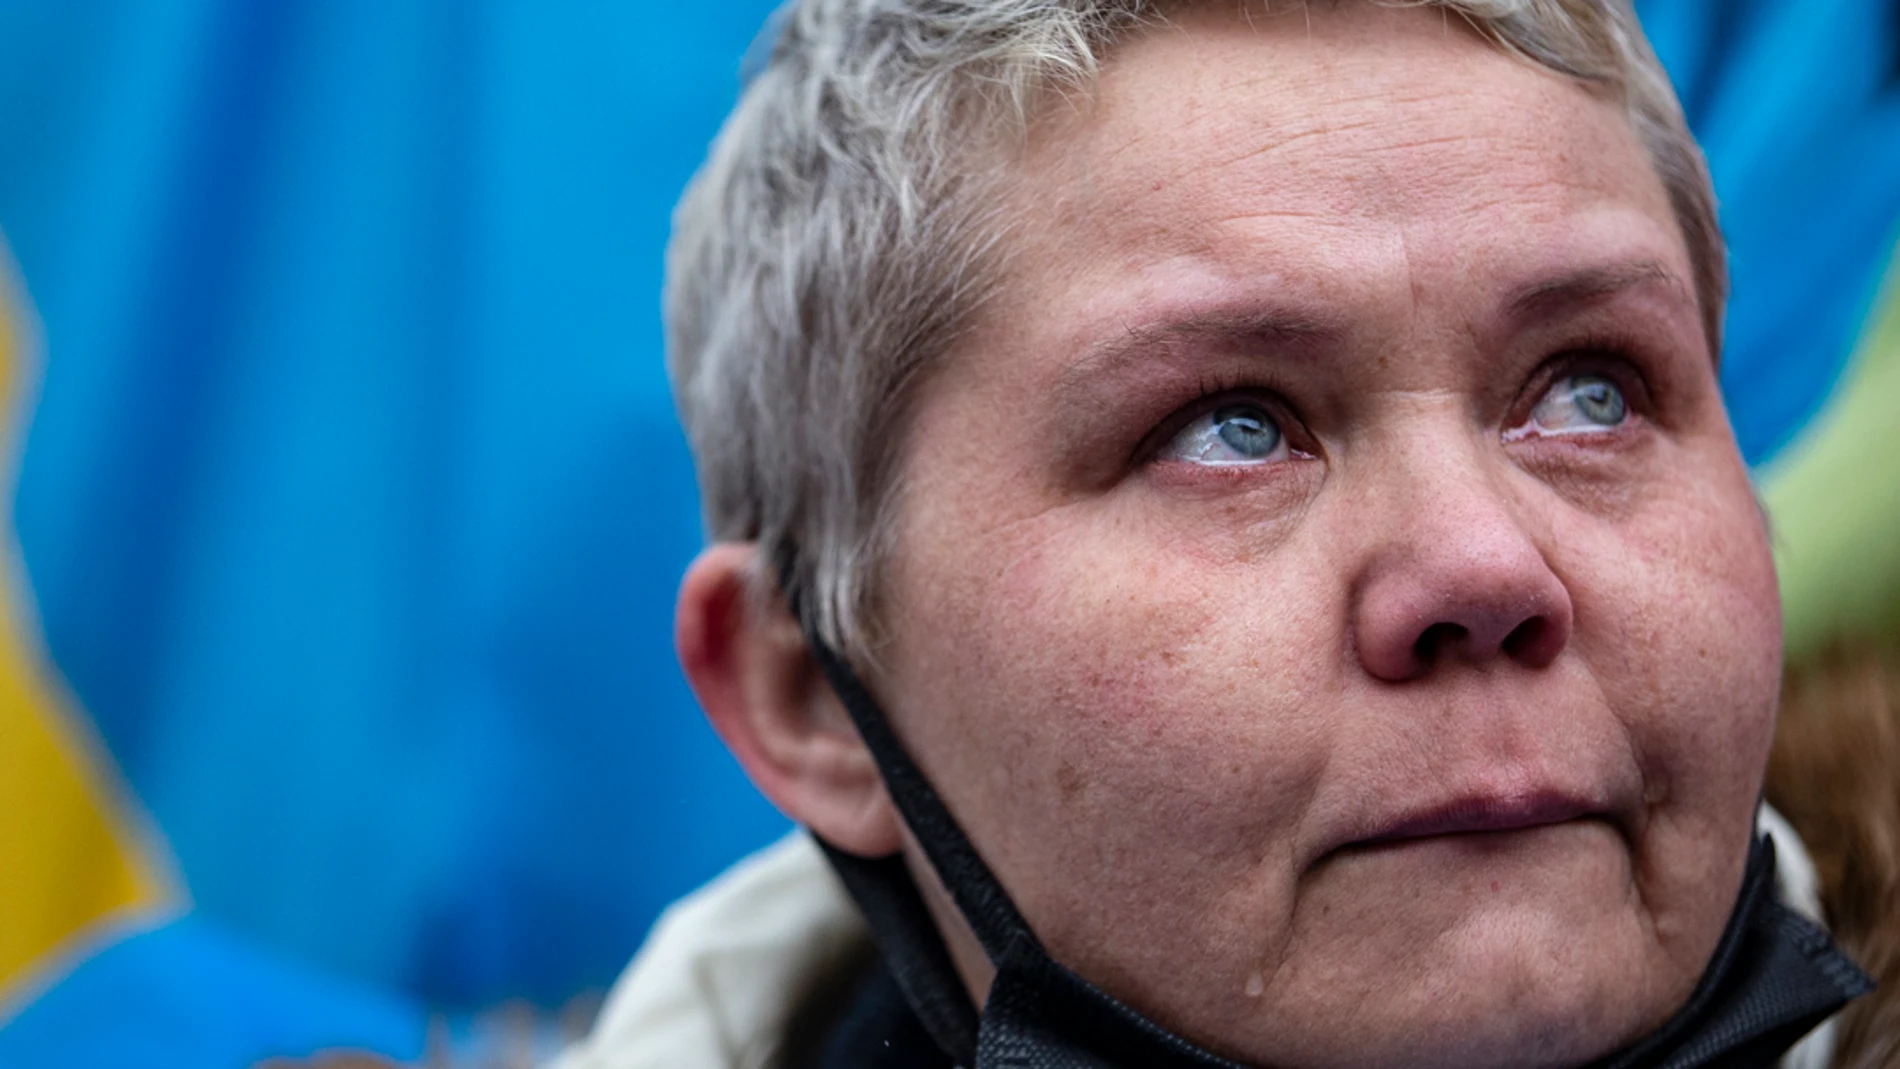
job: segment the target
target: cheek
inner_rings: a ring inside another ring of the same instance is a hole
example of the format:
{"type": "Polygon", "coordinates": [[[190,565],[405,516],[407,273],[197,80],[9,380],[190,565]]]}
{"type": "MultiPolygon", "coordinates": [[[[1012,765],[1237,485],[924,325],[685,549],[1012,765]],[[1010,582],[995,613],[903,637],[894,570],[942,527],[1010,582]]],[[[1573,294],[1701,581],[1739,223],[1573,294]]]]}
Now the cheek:
{"type": "MultiPolygon", "coordinates": [[[[1772,736],[1780,675],[1780,611],[1772,560],[1761,518],[1739,465],[1722,465],[1720,478],[1683,483],[1657,495],[1596,542],[1570,582],[1578,613],[1577,649],[1603,684],[1613,712],[1622,720],[1642,769],[1652,819],[1638,862],[1652,893],[1666,908],[1672,900],[1692,911],[1705,888],[1732,889],[1739,872],[1772,736]]],[[[1701,905],[1725,913],[1721,894],[1701,905]]],[[[1714,465],[1684,466],[1683,470],[1708,472],[1714,465]]]]}
{"type": "Polygon", "coordinates": [[[1605,605],[1600,616],[1630,630],[1625,640],[1636,680],[1660,707],[1685,711],[1682,723],[1657,725],[1685,732],[1684,742],[1708,747],[1705,754],[1753,764],[1764,759],[1780,677],[1780,609],[1772,560],[1762,522],[1744,481],[1737,475],[1727,487],[1682,488],[1669,507],[1635,519],[1629,526],[1624,562],[1603,585],[1616,604],[1638,607],[1621,611],[1605,605]]]}
{"type": "MultiPolygon", "coordinates": [[[[928,771],[1044,939],[1073,965],[1090,967],[1103,923],[1147,916],[1157,924],[1204,924],[1210,916],[1271,916],[1291,908],[1291,872],[1266,860],[1287,851],[1328,752],[1320,714],[1336,684],[1338,635],[1311,608],[1327,597],[1310,578],[1320,569],[1261,564],[1217,570],[1196,554],[1172,550],[1153,528],[1078,520],[1057,510],[1005,529],[917,546],[919,571],[971,577],[933,588],[912,583],[897,635],[961,635],[893,658],[906,667],[902,721],[928,771]],[[1259,895],[1249,910],[1215,903],[1232,892],[1259,895]]],[[[1182,945],[1151,931],[1155,945],[1182,945]]],[[[1113,968],[1130,967],[1124,951],[1113,968]]]]}

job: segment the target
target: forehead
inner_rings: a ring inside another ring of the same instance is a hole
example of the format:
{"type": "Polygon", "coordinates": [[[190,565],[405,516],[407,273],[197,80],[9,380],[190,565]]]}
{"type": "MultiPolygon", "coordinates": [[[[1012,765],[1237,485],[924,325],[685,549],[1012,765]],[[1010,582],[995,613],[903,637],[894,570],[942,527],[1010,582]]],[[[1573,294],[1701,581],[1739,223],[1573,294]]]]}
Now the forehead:
{"type": "Polygon", "coordinates": [[[1506,288],[1591,258],[1658,262],[1685,279],[1692,276],[1669,202],[1618,102],[1506,53],[1442,10],[1349,3],[1244,15],[1223,4],[1192,7],[1114,51],[1090,94],[1052,107],[1032,133],[1014,184],[1019,227],[1010,248],[1020,297],[1037,301],[1039,314],[1062,310],[1127,317],[1151,301],[1221,302],[1269,288],[1345,299],[1400,287],[1429,291],[1434,280],[1471,281],[1506,288]]]}

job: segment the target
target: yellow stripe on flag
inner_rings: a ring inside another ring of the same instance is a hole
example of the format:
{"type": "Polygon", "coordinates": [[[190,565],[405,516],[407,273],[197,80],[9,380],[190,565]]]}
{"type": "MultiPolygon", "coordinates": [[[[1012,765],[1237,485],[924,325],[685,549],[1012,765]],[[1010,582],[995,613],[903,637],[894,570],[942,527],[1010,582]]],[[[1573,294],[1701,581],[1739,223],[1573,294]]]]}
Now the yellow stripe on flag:
{"type": "Polygon", "coordinates": [[[1854,358],[1829,403],[1796,444],[1761,475],[1762,495],[1774,523],[1777,561],[1782,587],[1789,660],[1798,665],[1839,638],[1900,638],[1900,462],[1900,292],[1900,257],[1897,253],[1882,297],[1854,358]]]}
{"type": "Polygon", "coordinates": [[[170,883],[134,820],[115,803],[109,763],[77,718],[81,715],[46,657],[11,520],[11,491],[27,410],[22,404],[23,324],[13,275],[0,247],[0,411],[15,421],[0,432],[15,448],[0,451],[0,502],[0,663],[0,1015],[38,972],[99,926],[166,907],[173,897],[170,883]]]}

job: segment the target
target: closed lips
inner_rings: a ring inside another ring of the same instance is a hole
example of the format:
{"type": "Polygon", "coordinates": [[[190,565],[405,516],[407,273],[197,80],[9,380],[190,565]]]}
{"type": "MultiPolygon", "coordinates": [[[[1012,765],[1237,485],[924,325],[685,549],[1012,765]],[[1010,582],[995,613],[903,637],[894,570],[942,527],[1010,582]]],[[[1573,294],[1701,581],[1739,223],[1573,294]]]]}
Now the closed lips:
{"type": "Polygon", "coordinates": [[[1605,816],[1603,807],[1590,801],[1557,792],[1541,792],[1523,795],[1462,797],[1405,814],[1377,832],[1350,845],[1367,846],[1444,835],[1503,832],[1557,824],[1585,817],[1605,816]]]}

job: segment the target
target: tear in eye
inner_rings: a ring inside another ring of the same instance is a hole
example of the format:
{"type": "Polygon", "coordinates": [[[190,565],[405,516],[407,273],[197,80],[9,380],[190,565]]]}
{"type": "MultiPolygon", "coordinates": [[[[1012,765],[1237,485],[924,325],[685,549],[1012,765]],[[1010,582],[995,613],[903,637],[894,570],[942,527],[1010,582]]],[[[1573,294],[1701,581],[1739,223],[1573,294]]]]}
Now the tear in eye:
{"type": "Polygon", "coordinates": [[[1622,390],[1612,379],[1600,375],[1586,374],[1566,377],[1555,382],[1532,410],[1530,421],[1506,434],[1507,440],[1519,440],[1531,437],[1599,433],[1622,426],[1628,420],[1628,403],[1622,390]]]}
{"type": "Polygon", "coordinates": [[[1288,451],[1281,428],[1271,415],[1258,405],[1241,403],[1223,406],[1199,417],[1184,427],[1160,453],[1160,458],[1212,466],[1256,465],[1272,461],[1288,451]]]}

